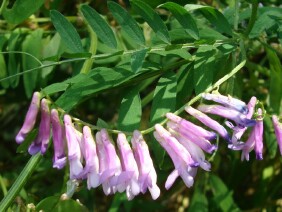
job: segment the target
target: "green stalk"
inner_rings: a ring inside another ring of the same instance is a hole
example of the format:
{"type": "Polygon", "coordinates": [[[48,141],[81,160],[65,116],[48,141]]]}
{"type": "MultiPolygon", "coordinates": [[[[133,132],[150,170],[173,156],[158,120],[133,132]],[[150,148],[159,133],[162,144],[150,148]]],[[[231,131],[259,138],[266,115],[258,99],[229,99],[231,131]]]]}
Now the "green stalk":
{"type": "MultiPolygon", "coordinates": [[[[95,32],[88,26],[88,30],[90,34],[90,43],[91,41],[89,51],[92,55],[92,56],[96,54],[97,48],[97,36],[95,32]]],[[[82,68],[80,72],[81,73],[87,74],[90,71],[94,61],[94,58],[90,57],[92,58],[87,59],[84,63],[82,68]]]]}
{"type": "Polygon", "coordinates": [[[258,4],[258,0],[253,0],[252,3],[252,11],[249,23],[248,24],[247,28],[245,32],[245,36],[247,37],[251,31],[255,23],[257,14],[258,4]]]}
{"type": "Polygon", "coordinates": [[[6,211],[8,207],[12,204],[14,200],[32,174],[36,167],[40,161],[42,157],[43,156],[39,153],[30,158],[30,159],[18,177],[10,189],[7,194],[2,200],[0,203],[0,211],[6,211]]]}

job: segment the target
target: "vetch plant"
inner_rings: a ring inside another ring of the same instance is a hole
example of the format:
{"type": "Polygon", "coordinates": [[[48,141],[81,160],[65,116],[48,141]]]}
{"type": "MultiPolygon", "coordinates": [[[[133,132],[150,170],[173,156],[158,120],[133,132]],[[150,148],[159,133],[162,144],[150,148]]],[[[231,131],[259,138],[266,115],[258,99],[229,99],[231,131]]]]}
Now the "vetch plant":
{"type": "Polygon", "coordinates": [[[92,1],[75,6],[59,6],[57,1],[47,3],[16,0],[14,4],[4,0],[0,8],[2,34],[0,36],[0,82],[4,117],[0,118],[7,130],[3,131],[3,142],[0,148],[7,150],[3,157],[7,157],[0,166],[7,167],[14,174],[10,175],[6,170],[0,176],[0,183],[3,193],[3,199],[0,204],[0,211],[13,210],[17,207],[23,210],[45,211],[90,210],[163,210],[226,211],[254,210],[258,208],[277,210],[281,209],[280,196],[281,160],[276,150],[281,148],[282,67],[281,62],[281,8],[272,6],[266,1],[261,5],[257,0],[211,3],[200,1],[195,4],[180,4],[162,1],[159,6],[151,2],[138,0],[100,3],[99,9],[92,1]],[[25,163],[27,155],[32,156],[14,183],[10,179],[21,166],[18,161],[25,163]],[[12,157],[18,144],[17,152],[26,156],[12,157]],[[42,182],[48,183],[48,187],[41,186],[42,182]],[[20,8],[31,8],[20,12],[20,8]]]}

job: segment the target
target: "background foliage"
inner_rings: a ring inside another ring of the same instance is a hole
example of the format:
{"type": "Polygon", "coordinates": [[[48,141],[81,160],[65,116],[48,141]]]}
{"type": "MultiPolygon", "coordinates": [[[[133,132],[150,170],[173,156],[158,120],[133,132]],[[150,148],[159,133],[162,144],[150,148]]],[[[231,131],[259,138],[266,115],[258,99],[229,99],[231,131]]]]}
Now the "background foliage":
{"type": "MultiPolygon", "coordinates": [[[[237,1],[221,0],[191,1],[179,0],[172,3],[162,0],[111,1],[53,0],[22,0],[8,1],[4,0],[0,9],[1,18],[0,23],[0,85],[0,141],[0,170],[1,200],[16,179],[30,157],[26,152],[26,146],[17,147],[14,138],[23,121],[32,93],[37,90],[41,90],[55,101],[55,105],[84,121],[100,126],[127,131],[131,131],[138,128],[144,130],[163,120],[163,113],[177,110],[193,97],[204,91],[246,58],[246,66],[219,88],[221,93],[233,95],[247,102],[251,96],[256,96],[264,105],[269,114],[281,114],[282,84],[281,50],[282,34],[282,10],[278,0],[252,1],[237,1]]],[[[81,204],[73,200],[59,201],[60,195],[66,191],[66,182],[68,178],[68,170],[56,170],[52,168],[51,150],[44,156],[11,206],[9,210],[21,211],[30,210],[30,203],[34,204],[37,210],[85,211],[89,210],[132,211],[130,210],[169,211],[173,210],[186,211],[257,211],[263,209],[275,211],[282,208],[282,184],[281,157],[277,150],[276,140],[269,116],[264,119],[265,129],[264,138],[265,148],[263,161],[256,161],[253,154],[249,162],[240,162],[240,153],[228,150],[224,142],[220,140],[219,150],[212,160],[212,170],[208,173],[200,170],[192,188],[187,189],[180,179],[168,192],[164,188],[164,182],[172,168],[171,161],[149,133],[146,137],[152,153],[158,174],[158,183],[162,191],[161,197],[153,202],[148,194],[138,196],[132,201],[127,201],[125,195],[105,196],[100,188],[88,191],[83,181],[72,199],[79,199],[81,204]]]]}

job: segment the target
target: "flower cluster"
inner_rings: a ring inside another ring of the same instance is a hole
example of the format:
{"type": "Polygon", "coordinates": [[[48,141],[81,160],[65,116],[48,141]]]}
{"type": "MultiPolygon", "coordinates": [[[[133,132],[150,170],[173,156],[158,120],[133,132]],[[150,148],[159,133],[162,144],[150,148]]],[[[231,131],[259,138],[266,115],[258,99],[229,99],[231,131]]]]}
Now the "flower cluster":
{"type": "Polygon", "coordinates": [[[40,100],[40,93],[36,92],[34,94],[23,125],[16,137],[17,143],[22,143],[28,134],[34,128],[39,111],[41,109],[41,114],[38,134],[35,139],[30,145],[28,150],[31,155],[38,153],[44,154],[46,152],[51,134],[52,134],[54,151],[53,164],[53,168],[62,169],[68,162],[70,169],[70,179],[87,179],[87,185],[88,189],[95,188],[101,185],[106,195],[113,194],[117,192],[125,192],[129,200],[130,200],[140,193],[144,193],[149,190],[153,199],[157,199],[160,194],[160,190],[156,183],[157,181],[157,175],[149,151],[149,149],[140,132],[135,130],[131,139],[131,147],[124,133],[119,133],[117,137],[117,151],[106,129],[102,129],[96,133],[95,138],[93,136],[91,130],[88,126],[84,126],[81,133],[73,124],[71,116],[65,114],[63,118],[63,124],[60,120],[58,111],[55,109],[50,110],[49,102],[45,99],[40,100]]]}
{"type": "MultiPolygon", "coordinates": [[[[62,121],[57,109],[50,110],[50,102],[41,96],[39,92],[34,92],[33,97],[23,125],[16,137],[16,143],[22,143],[33,129],[40,113],[40,120],[38,133],[28,150],[31,155],[38,153],[44,154],[47,150],[51,136],[54,150],[53,163],[54,168],[61,169],[68,163],[70,168],[70,179],[87,180],[88,189],[95,188],[101,185],[105,195],[113,194],[117,192],[126,192],[127,198],[130,200],[140,193],[145,193],[148,189],[153,199],[157,199],[161,193],[157,183],[157,174],[152,161],[148,147],[141,133],[136,129],[132,134],[130,143],[124,132],[117,133],[116,146],[106,129],[101,129],[93,136],[89,126],[83,126],[81,130],[75,125],[70,115],[64,114],[62,121]]],[[[206,93],[201,96],[206,100],[218,103],[211,105],[200,104],[197,109],[190,106],[185,107],[186,112],[207,127],[206,129],[172,113],[165,114],[168,120],[165,127],[160,124],[155,125],[154,137],[165,150],[171,158],[175,168],[166,180],[165,188],[169,189],[178,177],[182,178],[187,187],[192,187],[199,166],[206,171],[210,171],[211,165],[205,158],[205,153],[212,154],[219,147],[212,142],[219,136],[226,140],[230,149],[235,150],[242,150],[241,160],[249,160],[249,153],[254,150],[259,161],[263,159],[263,122],[264,112],[262,108],[256,108],[257,99],[253,96],[247,104],[230,96],[206,93]],[[232,131],[230,135],[225,127],[206,114],[212,114],[227,119],[226,124],[232,131]],[[249,127],[253,127],[246,142],[240,141],[243,135],[249,127]]],[[[282,125],[277,116],[273,115],[272,119],[281,154],[282,154],[282,125]]]]}

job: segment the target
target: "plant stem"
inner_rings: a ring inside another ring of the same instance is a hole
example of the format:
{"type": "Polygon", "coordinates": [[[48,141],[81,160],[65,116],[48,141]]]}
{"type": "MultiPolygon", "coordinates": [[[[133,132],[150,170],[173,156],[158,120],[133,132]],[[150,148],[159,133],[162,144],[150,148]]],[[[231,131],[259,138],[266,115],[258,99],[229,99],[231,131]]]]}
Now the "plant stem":
{"type": "MultiPolygon", "coordinates": [[[[90,34],[90,46],[89,51],[92,55],[92,56],[96,54],[97,46],[97,36],[95,32],[88,26],[88,31],[90,34]]],[[[90,57],[92,58],[87,59],[84,63],[82,68],[80,72],[81,73],[87,74],[91,69],[92,65],[94,61],[94,58],[90,57]]]]}
{"type": "Polygon", "coordinates": [[[234,15],[234,20],[233,27],[236,32],[238,29],[239,15],[239,0],[235,0],[234,10],[235,8],[234,15]]]}
{"type": "Polygon", "coordinates": [[[258,2],[257,0],[253,0],[252,3],[252,11],[251,15],[247,28],[245,32],[245,36],[247,37],[251,31],[255,23],[256,19],[258,6],[258,2]]]}
{"type": "Polygon", "coordinates": [[[6,211],[9,206],[11,205],[15,198],[21,190],[26,183],[27,181],[30,177],[35,169],[37,165],[40,161],[42,157],[43,156],[39,153],[30,158],[30,159],[10,189],[7,194],[2,200],[0,203],[0,211],[6,211]]]}

